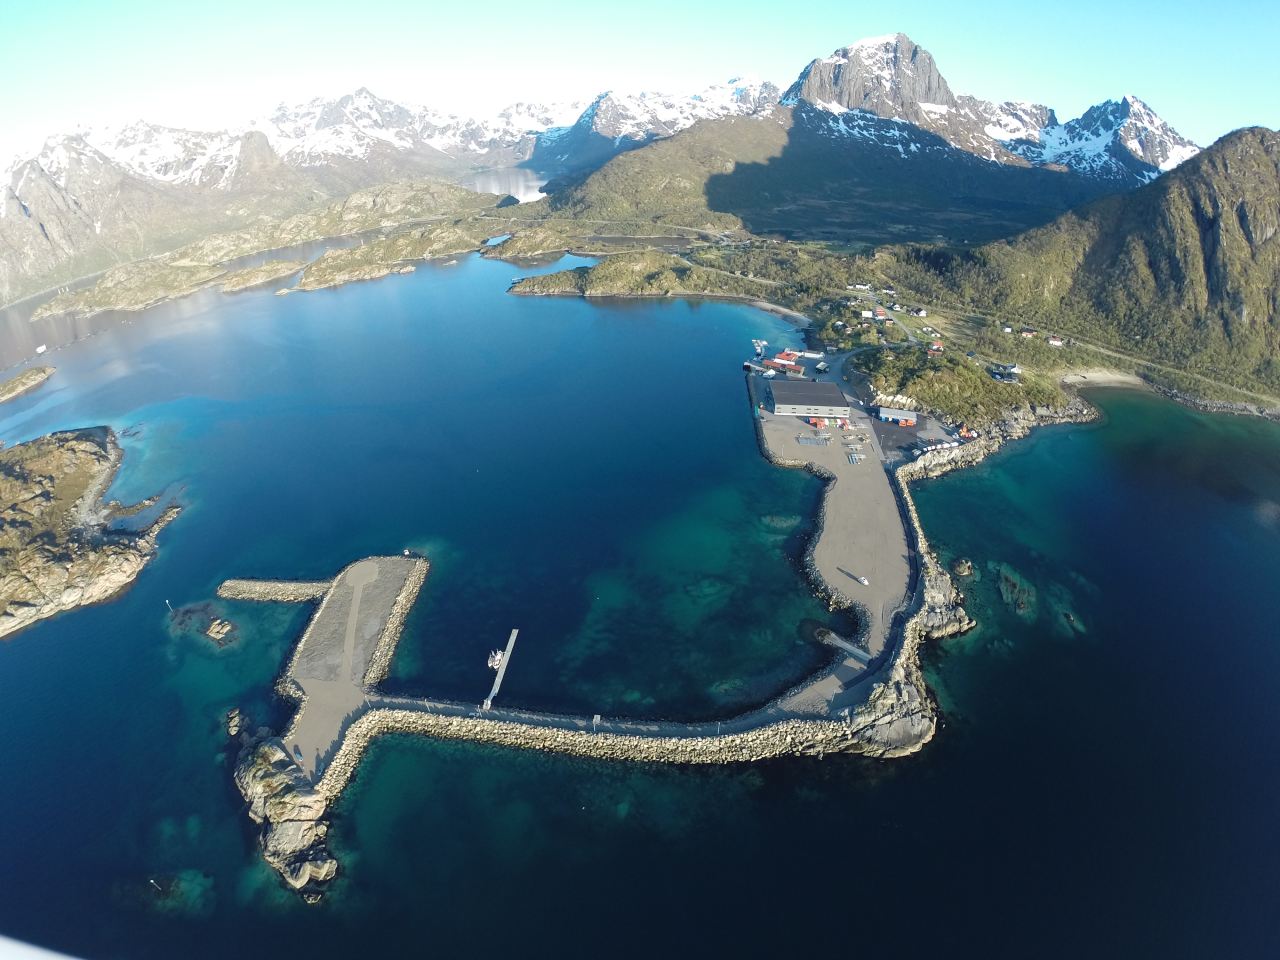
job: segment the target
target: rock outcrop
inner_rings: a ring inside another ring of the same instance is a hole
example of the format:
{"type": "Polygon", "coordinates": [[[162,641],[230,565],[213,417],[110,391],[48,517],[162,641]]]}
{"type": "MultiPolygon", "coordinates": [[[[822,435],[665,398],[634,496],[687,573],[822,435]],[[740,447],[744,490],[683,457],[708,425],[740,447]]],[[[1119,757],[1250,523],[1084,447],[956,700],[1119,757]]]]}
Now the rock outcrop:
{"type": "Polygon", "coordinates": [[[314,788],[300,766],[288,753],[282,741],[263,730],[258,738],[249,739],[238,757],[234,780],[246,801],[251,819],[261,825],[260,841],[264,858],[283,878],[287,884],[311,902],[318,900],[324,885],[336,876],[337,863],[326,847],[327,822],[324,818],[327,808],[327,798],[314,788]]]}
{"type": "Polygon", "coordinates": [[[899,475],[905,480],[910,481],[941,476],[954,470],[973,465],[995,452],[1007,442],[1025,437],[1034,427],[1044,425],[1087,422],[1097,418],[1097,411],[1079,396],[1072,396],[1065,405],[1051,407],[1028,405],[1010,408],[999,421],[982,430],[977,438],[958,446],[929,451],[905,466],[906,473],[899,475]]]}
{"type": "Polygon", "coordinates": [[[109,600],[130,585],[156,552],[158,534],[180,511],[172,505],[141,532],[110,531],[107,526],[114,512],[100,502],[123,457],[112,431],[104,427],[57,433],[0,451],[0,639],[45,618],[80,606],[109,600]]]}

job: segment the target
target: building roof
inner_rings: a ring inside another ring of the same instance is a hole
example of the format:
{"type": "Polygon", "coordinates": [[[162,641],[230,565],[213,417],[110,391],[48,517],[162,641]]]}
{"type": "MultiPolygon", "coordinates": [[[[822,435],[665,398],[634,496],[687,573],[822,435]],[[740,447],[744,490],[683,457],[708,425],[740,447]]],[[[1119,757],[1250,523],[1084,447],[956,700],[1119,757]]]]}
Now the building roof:
{"type": "Polygon", "coordinates": [[[879,414],[882,418],[895,419],[902,419],[917,420],[919,416],[918,412],[899,409],[884,407],[879,407],[879,414]]]}
{"type": "Polygon", "coordinates": [[[814,406],[837,406],[848,407],[850,402],[838,385],[829,381],[816,382],[806,381],[772,381],[769,385],[775,404],[814,406]]]}

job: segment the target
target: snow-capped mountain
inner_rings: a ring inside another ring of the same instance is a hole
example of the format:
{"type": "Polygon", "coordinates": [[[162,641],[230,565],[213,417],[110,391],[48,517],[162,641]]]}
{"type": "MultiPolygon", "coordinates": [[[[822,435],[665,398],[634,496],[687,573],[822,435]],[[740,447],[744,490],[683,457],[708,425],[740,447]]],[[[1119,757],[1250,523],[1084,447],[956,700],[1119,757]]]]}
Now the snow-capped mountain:
{"type": "Polygon", "coordinates": [[[214,132],[177,129],[139,121],[123,127],[85,130],[80,137],[108,158],[139,177],[170,184],[233,190],[244,187],[241,157],[247,145],[262,155],[264,148],[285,167],[314,173],[336,165],[349,172],[357,165],[380,161],[367,179],[371,182],[390,174],[459,173],[471,165],[504,166],[519,162],[532,152],[535,138],[544,131],[574,123],[584,103],[552,104],[516,103],[485,119],[462,117],[381,98],[364,88],[334,99],[318,98],[299,105],[280,105],[267,116],[248,121],[241,129],[214,132]]]}
{"type": "Polygon", "coordinates": [[[171,243],[225,221],[225,212],[199,200],[207,192],[138,174],[105,154],[80,135],[50,138],[38,153],[11,169],[0,200],[0,299],[31,291],[35,284],[56,281],[149,253],[157,243],[171,243]]]}
{"type": "Polygon", "coordinates": [[[953,92],[929,53],[903,34],[865,39],[810,63],[783,96],[784,105],[807,105],[830,115],[816,120],[830,131],[869,140],[883,135],[887,146],[901,148],[904,138],[916,143],[915,153],[936,144],[898,125],[905,124],[941,139],[948,145],[994,162],[1060,166],[1091,179],[1145,182],[1197,153],[1199,147],[1182,137],[1140,100],[1130,97],[1093,107],[1078,119],[1061,124],[1050,107],[1022,101],[991,102],[953,92]],[[891,122],[878,125],[872,117],[891,122]]]}
{"type": "MultiPolygon", "coordinates": [[[[1131,96],[1094,107],[1064,124],[1044,105],[1018,101],[993,102],[954,93],[929,53],[903,34],[859,41],[807,65],[783,97],[772,83],[736,79],[689,95],[603,93],[588,101],[559,104],[517,103],[488,117],[474,118],[381,98],[364,87],[346,95],[285,106],[225,131],[184,130],[139,121],[119,128],[96,128],[50,139],[36,155],[16,159],[0,181],[0,300],[133,256],[144,255],[205,231],[299,211],[310,204],[391,180],[432,176],[461,181],[480,172],[522,167],[545,179],[572,182],[624,152],[676,134],[701,121],[790,120],[794,144],[813,134],[826,144],[857,143],[857,149],[832,163],[857,163],[881,177],[941,184],[956,175],[955,190],[972,192],[975,179],[1016,166],[1069,172],[1058,191],[1065,202],[1130,188],[1172,168],[1198,151],[1141,101],[1131,96]],[[941,165],[907,171],[898,158],[935,157],[941,165]]],[[[758,128],[766,139],[777,127],[771,123],[758,128]]]]}
{"type": "Polygon", "coordinates": [[[580,116],[576,125],[587,126],[596,133],[613,138],[641,139],[672,135],[700,120],[733,115],[742,116],[766,112],[779,102],[779,90],[774,84],[736,78],[724,84],[713,85],[698,93],[687,96],[675,96],[646,92],[630,95],[608,92],[600,94],[580,116]]]}
{"type": "Polygon", "coordinates": [[[289,214],[317,201],[390,180],[430,176],[459,179],[475,171],[535,164],[546,176],[592,168],[621,151],[673,133],[701,119],[765,110],[777,102],[777,89],[769,84],[734,82],[685,96],[603,94],[590,103],[516,103],[487,118],[469,118],[381,98],[364,88],[342,96],[280,106],[267,115],[226,131],[186,130],[139,121],[120,127],[101,127],[50,138],[36,155],[16,158],[0,180],[0,300],[192,238],[210,229],[238,226],[259,217],[289,214]]]}
{"type": "Polygon", "coordinates": [[[335,159],[362,160],[381,150],[410,154],[441,154],[453,159],[499,165],[523,159],[531,150],[534,136],[547,129],[572,122],[582,108],[582,103],[556,104],[515,103],[487,119],[468,118],[380,98],[365,88],[335,99],[317,99],[298,106],[280,106],[270,116],[254,123],[286,163],[304,167],[322,165],[335,159]]]}
{"type": "Polygon", "coordinates": [[[1060,164],[1074,170],[1100,177],[1122,178],[1128,174],[1150,180],[1160,172],[1167,172],[1198,153],[1200,148],[1180,135],[1142,101],[1128,94],[1119,101],[1109,101],[1090,108],[1079,118],[1062,125],[1051,125],[1042,129],[1032,143],[1019,145],[1019,152],[1035,162],[1060,164]]]}
{"type": "Polygon", "coordinates": [[[620,152],[642,146],[657,138],[670,136],[700,121],[732,116],[757,116],[769,113],[779,103],[779,89],[772,83],[735,77],[724,84],[714,84],[695,94],[679,96],[646,92],[636,94],[602,93],[593,100],[570,127],[549,129],[540,135],[529,165],[550,172],[574,172],[593,169],[620,152]]]}
{"type": "Polygon", "coordinates": [[[240,137],[226,132],[206,132],[185,130],[139,122],[120,128],[86,131],[84,140],[94,144],[102,154],[139,176],[167,183],[207,186],[227,186],[230,172],[234,171],[240,147],[240,137]]]}

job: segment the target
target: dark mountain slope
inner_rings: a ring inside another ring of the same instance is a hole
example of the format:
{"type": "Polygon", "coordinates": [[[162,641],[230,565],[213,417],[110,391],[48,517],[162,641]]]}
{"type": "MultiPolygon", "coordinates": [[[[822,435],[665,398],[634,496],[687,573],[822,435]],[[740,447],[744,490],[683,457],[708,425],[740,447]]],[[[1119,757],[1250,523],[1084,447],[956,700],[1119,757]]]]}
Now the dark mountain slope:
{"type": "Polygon", "coordinates": [[[837,116],[801,103],[763,117],[733,117],[706,121],[618,157],[547,201],[552,213],[584,220],[632,220],[716,229],[743,227],[756,233],[795,239],[871,245],[906,241],[979,242],[1010,236],[1044,223],[1073,206],[1123,188],[1115,182],[1091,180],[1070,172],[990,162],[953,146],[940,137],[911,124],[856,111],[837,116]]]}
{"type": "Polygon", "coordinates": [[[1224,379],[1280,385],[1280,134],[1260,127],[1232,133],[1172,172],[1131,193],[1094,202],[1016,238],[971,250],[912,248],[885,251],[876,260],[882,269],[921,291],[1101,339],[1194,370],[1211,368],[1224,379]]]}

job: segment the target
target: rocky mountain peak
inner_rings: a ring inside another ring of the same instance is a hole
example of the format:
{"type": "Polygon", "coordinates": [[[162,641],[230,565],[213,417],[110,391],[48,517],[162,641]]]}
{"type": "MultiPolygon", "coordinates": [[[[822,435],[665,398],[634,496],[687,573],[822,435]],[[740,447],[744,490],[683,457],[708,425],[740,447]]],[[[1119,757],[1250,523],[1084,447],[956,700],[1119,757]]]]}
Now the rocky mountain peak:
{"type": "Polygon", "coordinates": [[[870,38],[837,50],[830,56],[812,61],[784,95],[783,102],[793,104],[801,100],[828,111],[861,110],[888,119],[898,119],[922,125],[927,118],[926,108],[955,108],[956,99],[930,53],[900,32],[891,36],[870,38]]]}
{"type": "Polygon", "coordinates": [[[1080,118],[1042,130],[1036,149],[1041,160],[1089,170],[1093,174],[1115,178],[1129,176],[1145,181],[1172,169],[1199,152],[1199,148],[1191,141],[1182,136],[1140,99],[1130,94],[1118,100],[1109,100],[1089,108],[1080,118]]]}
{"type": "Polygon", "coordinates": [[[1131,95],[1094,106],[1076,120],[1060,123],[1053,110],[1041,104],[1011,100],[998,103],[953,93],[930,54],[903,33],[864,39],[811,62],[787,91],[782,102],[810,112],[809,121],[835,135],[878,140],[900,151],[905,137],[915,142],[910,152],[935,149],[940,145],[921,131],[939,138],[951,147],[997,163],[1063,167],[1091,178],[1139,184],[1193,156],[1199,148],[1176,132],[1140,99],[1131,95]]]}

